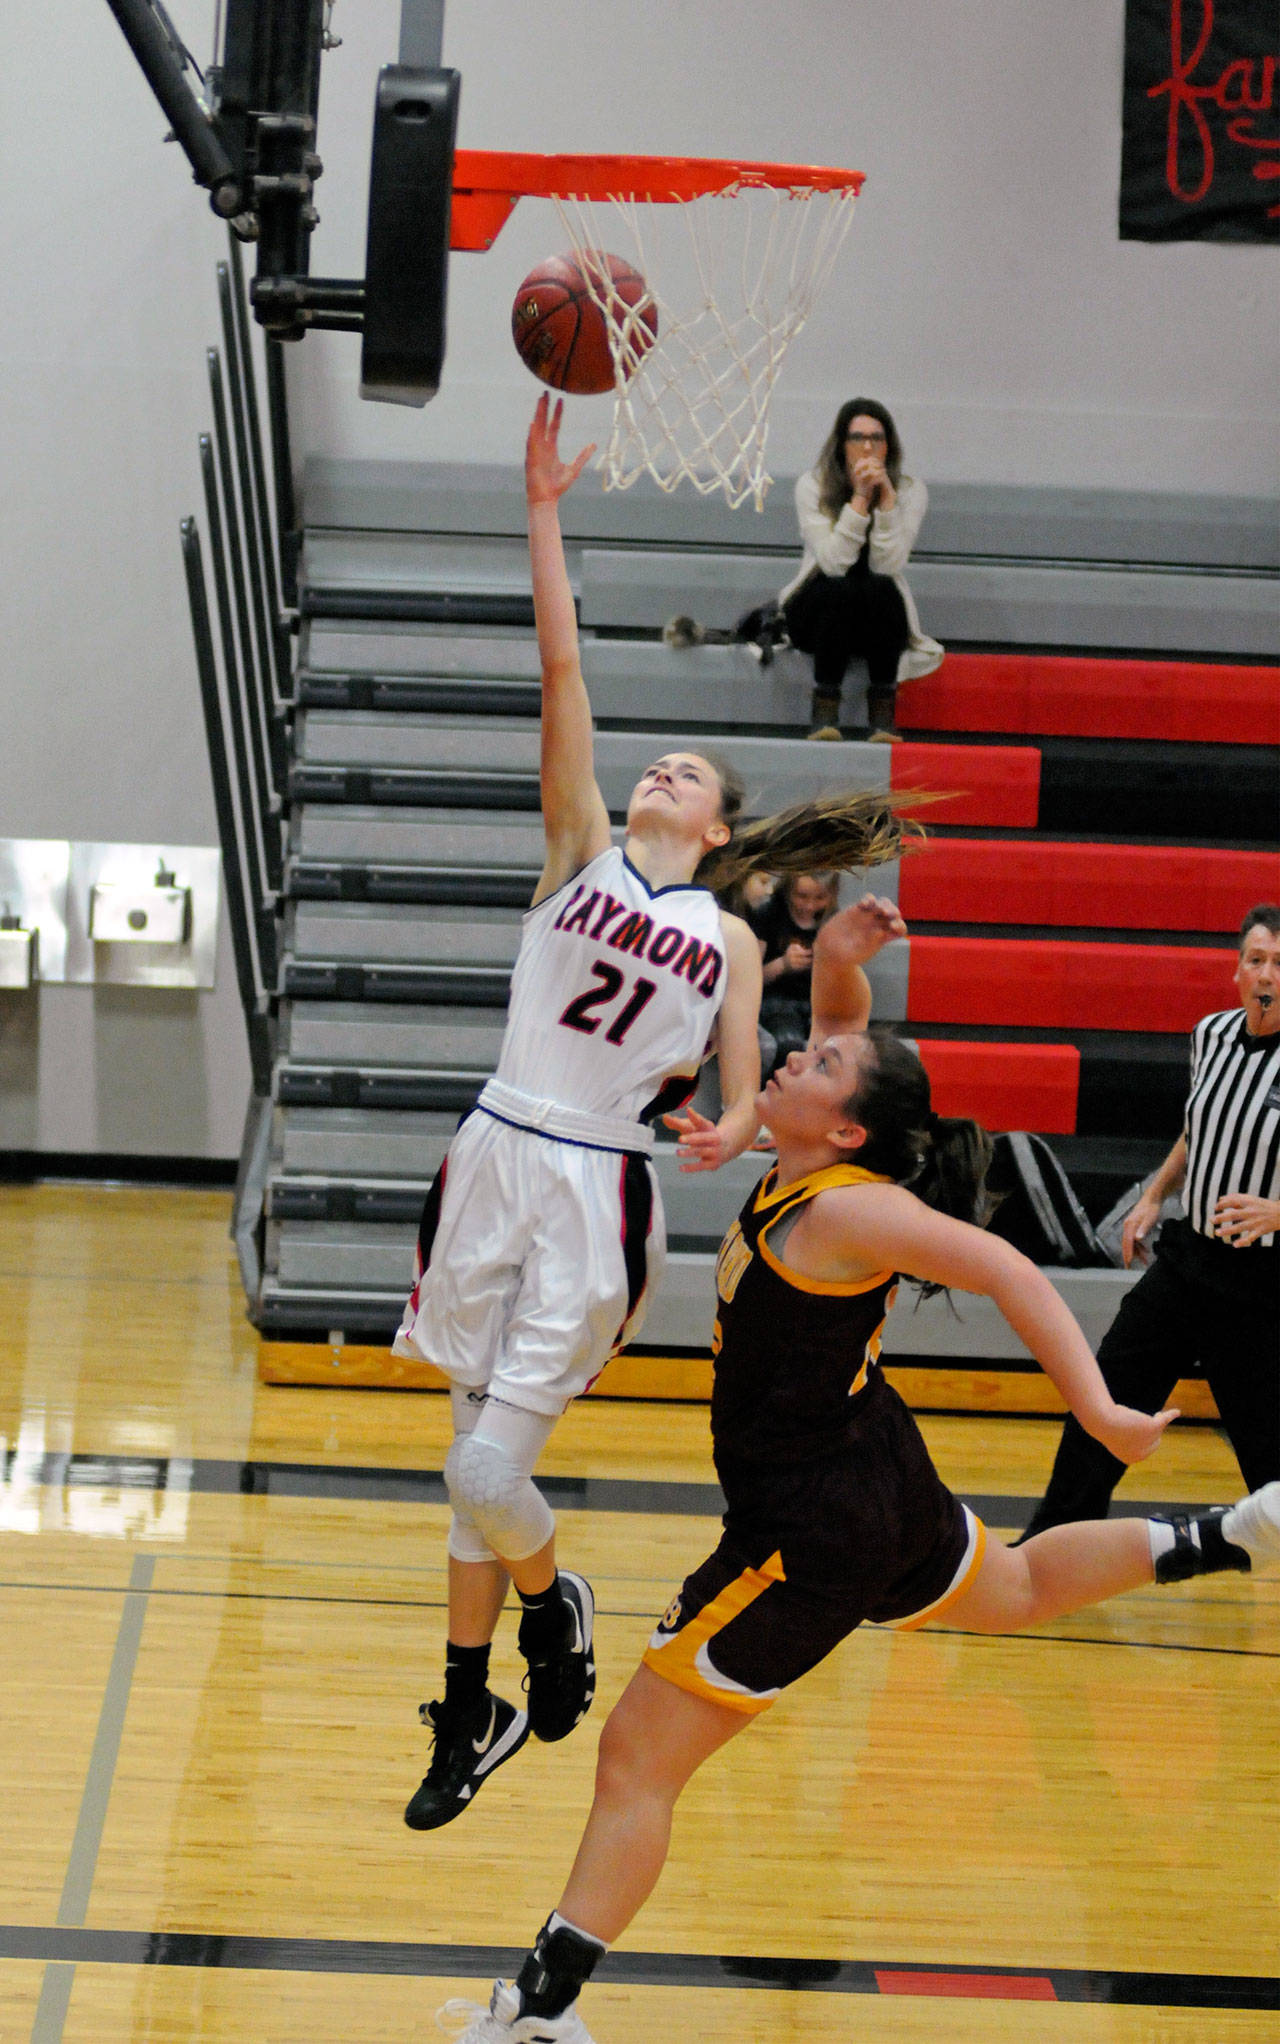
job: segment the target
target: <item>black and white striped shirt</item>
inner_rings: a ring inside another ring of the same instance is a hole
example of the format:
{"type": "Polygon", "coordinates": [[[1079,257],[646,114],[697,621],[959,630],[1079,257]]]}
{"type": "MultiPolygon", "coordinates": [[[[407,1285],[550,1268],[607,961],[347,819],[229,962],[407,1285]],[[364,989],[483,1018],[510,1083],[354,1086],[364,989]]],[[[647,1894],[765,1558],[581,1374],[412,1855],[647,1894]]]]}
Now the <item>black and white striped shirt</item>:
{"type": "MultiPolygon", "coordinates": [[[[1184,1127],[1187,1144],[1187,1166],[1183,1200],[1190,1224],[1200,1235],[1213,1236],[1213,1210],[1219,1198],[1228,1193],[1247,1193],[1274,1200],[1280,1197],[1280,1034],[1254,1036],[1249,1033],[1244,1009],[1237,1008],[1204,1017],[1193,1030],[1191,1084],[1184,1127]]],[[[1259,1247],[1275,1247],[1279,1236],[1275,1230],[1259,1238],[1259,1247]]]]}

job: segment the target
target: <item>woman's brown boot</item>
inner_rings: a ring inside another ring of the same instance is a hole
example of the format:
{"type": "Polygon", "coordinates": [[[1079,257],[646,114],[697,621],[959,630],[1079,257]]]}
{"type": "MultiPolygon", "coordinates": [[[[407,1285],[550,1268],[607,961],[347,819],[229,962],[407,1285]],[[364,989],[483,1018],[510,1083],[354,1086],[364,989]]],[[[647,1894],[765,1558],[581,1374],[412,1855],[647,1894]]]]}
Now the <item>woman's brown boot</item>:
{"type": "Polygon", "coordinates": [[[839,742],[842,736],[839,726],[840,699],[838,695],[815,691],[812,701],[810,740],[839,742]]]}
{"type": "Polygon", "coordinates": [[[896,688],[891,687],[887,689],[873,689],[868,691],[867,705],[870,726],[869,741],[877,743],[888,743],[897,742],[900,736],[895,727],[894,721],[896,688]]]}

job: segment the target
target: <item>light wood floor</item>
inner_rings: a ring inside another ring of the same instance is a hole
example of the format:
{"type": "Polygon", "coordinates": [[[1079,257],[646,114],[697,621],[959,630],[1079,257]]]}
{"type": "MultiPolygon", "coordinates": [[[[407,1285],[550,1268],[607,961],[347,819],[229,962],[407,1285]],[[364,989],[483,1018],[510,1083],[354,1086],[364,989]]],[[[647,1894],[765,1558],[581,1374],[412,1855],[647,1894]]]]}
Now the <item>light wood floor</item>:
{"type": "MultiPolygon", "coordinates": [[[[448,1438],[447,1403],[437,1396],[261,1386],[219,1195],[98,1188],[0,1188],[0,1436],[11,1461],[0,1499],[0,1792],[6,1817],[0,1904],[0,2039],[46,2044],[188,2039],[356,2044],[427,2037],[446,1994],[487,1995],[485,1971],[423,1971],[422,1946],[522,1948],[555,1899],[588,1804],[597,1731],[674,1586],[714,1541],[715,1521],[685,1513],[563,1512],[560,1549],[596,1586],[601,1696],[590,1721],[560,1748],[527,1747],[461,1822],[426,1839],[403,1828],[400,1810],[428,1763],[415,1706],[435,1691],[444,1633],[443,1506],[335,1496],[251,1495],[191,1478],[209,1465],[278,1462],[373,1470],[440,1469],[448,1438]],[[162,1462],[165,1488],[121,1483],[118,1463],[67,1486],[47,1458],[64,1454],[162,1462]],[[182,1939],[298,1940],[260,1965],[182,1939]]],[[[881,1967],[1264,1977],[1275,1971],[1280,1854],[1276,1755],[1280,1576],[1154,1588],[1021,1639],[861,1633],[698,1777],[682,1803],[664,1881],[619,1948],[632,1953],[842,1960],[881,1967]]],[[[974,2044],[1276,2044],[1277,2016],[1263,2008],[1201,2007],[743,1987],[725,1970],[723,1986],[595,1986],[583,2009],[600,2044],[825,2044],[828,2039],[974,2044]]],[[[705,1484],[712,1476],[704,1410],[588,1401],[565,1417],[543,1463],[548,1473],[705,1484]]],[[[943,1477],[963,1494],[1034,1496],[1048,1473],[1057,1424],[955,1417],[922,1422],[943,1477]]],[[[1125,1483],[1128,1496],[1224,1501],[1239,1492],[1233,1457],[1214,1431],[1187,1427],[1125,1483]]],[[[495,1648],[497,1687],[519,1693],[511,1623],[495,1648]]]]}

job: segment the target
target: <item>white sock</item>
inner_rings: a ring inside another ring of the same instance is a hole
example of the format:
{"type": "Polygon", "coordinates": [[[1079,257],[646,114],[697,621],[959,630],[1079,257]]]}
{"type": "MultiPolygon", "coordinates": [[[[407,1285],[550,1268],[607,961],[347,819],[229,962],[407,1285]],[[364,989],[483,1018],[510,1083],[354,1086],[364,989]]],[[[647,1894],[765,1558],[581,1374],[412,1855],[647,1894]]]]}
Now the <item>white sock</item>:
{"type": "Polygon", "coordinates": [[[548,1936],[560,1927],[567,1928],[576,1936],[590,1943],[597,1944],[602,1952],[608,1951],[608,1947],[603,1940],[573,1924],[566,1919],[557,1911],[553,1911],[545,1927],[545,1931],[548,1936]]]}
{"type": "Polygon", "coordinates": [[[1243,1549],[1257,1562],[1275,1562],[1280,1559],[1280,1481],[1273,1481],[1263,1486],[1229,1508],[1222,1517],[1221,1525],[1224,1538],[1243,1549]]]}
{"type": "Polygon", "coordinates": [[[1173,1526],[1169,1522],[1152,1519],[1147,1521],[1147,1527],[1153,1568],[1157,1566],[1162,1555],[1171,1551],[1175,1545],[1175,1534],[1173,1526]]]}

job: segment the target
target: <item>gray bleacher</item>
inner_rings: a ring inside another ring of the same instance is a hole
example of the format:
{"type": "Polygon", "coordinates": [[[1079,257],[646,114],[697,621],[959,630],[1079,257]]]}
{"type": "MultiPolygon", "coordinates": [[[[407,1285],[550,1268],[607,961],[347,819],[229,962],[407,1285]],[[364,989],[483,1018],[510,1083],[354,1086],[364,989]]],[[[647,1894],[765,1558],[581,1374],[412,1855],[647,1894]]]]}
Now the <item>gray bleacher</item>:
{"type": "MultiPolygon", "coordinates": [[[[274,1099],[251,1120],[238,1199],[237,1241],[264,1333],[386,1338],[411,1277],[416,1214],[459,1112],[469,1104],[498,1049],[506,978],[543,846],[537,813],[537,654],[530,625],[523,503],[514,470],[313,460],[306,471],[299,652],[274,1099]]],[[[563,505],[568,562],[581,607],[583,663],[598,718],[596,769],[614,818],[657,745],[724,734],[759,812],[828,784],[887,786],[888,748],[802,743],[810,675],[799,655],[762,670],[740,646],[722,642],[674,650],[658,634],[678,612],[719,633],[787,580],[797,557],[790,483],[780,480],[761,515],[638,488],[619,497],[582,486],[563,505]]],[[[1141,496],[937,486],[910,576],[926,627],[943,639],[1254,656],[1275,651],[1277,536],[1266,508],[1231,499],[1193,503],[1141,496]]],[[[764,1163],[750,1154],[721,1175],[681,1176],[669,1143],[657,1159],[675,1254],[643,1339],[656,1350],[704,1349],[710,1336],[713,1243],[764,1163]]],[[[887,1354],[1007,1358],[1023,1352],[984,1302],[935,1300],[894,1310],[887,1354]]],[[[1131,1279],[1105,1270],[1056,1279],[1096,1336],[1131,1279]]],[[[874,967],[877,1013],[901,1018],[904,981],[892,947],[874,967]]]]}

